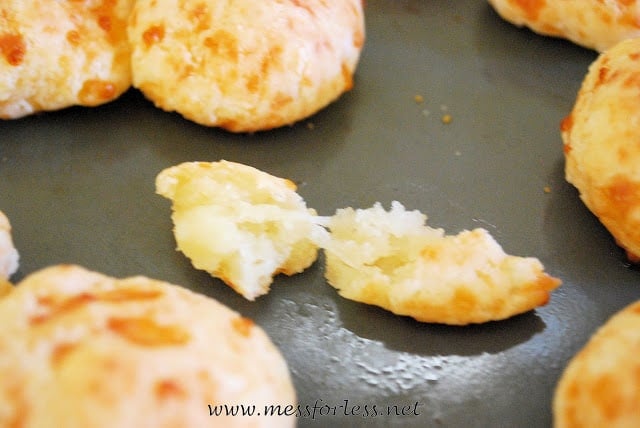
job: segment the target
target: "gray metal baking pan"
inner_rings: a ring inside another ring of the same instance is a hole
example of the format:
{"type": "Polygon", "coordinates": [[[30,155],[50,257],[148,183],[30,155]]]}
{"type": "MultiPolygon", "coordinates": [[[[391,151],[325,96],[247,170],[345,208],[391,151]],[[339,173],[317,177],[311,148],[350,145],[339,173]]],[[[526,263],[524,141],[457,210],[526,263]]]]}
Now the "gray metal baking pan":
{"type": "Polygon", "coordinates": [[[298,426],[546,427],[552,424],[551,404],[554,388],[567,362],[610,315],[640,297],[639,274],[594,216],[583,206],[575,189],[565,181],[559,123],[570,110],[582,80],[596,53],[562,40],[543,37],[503,22],[485,1],[374,0],[366,2],[367,40],[355,78],[355,88],[315,116],[290,127],[245,136],[200,126],[155,108],[134,89],[113,103],[94,109],[73,108],[0,123],[0,207],[12,220],[15,243],[23,256],[15,281],[43,267],[58,263],[74,263],[114,276],[145,275],[178,284],[217,299],[254,320],[264,328],[287,359],[302,407],[318,408],[315,415],[300,415],[298,426]],[[241,162],[295,181],[308,204],[327,216],[346,206],[365,208],[380,200],[387,208],[393,199],[429,215],[428,223],[452,233],[477,227],[486,227],[509,254],[539,257],[549,273],[564,280],[545,307],[507,320],[465,327],[422,324],[377,308],[342,299],[324,280],[322,260],[301,275],[277,278],[269,294],[249,303],[210,275],[196,270],[174,246],[169,202],[154,193],[154,177],[164,168],[185,161],[213,161],[222,159],[241,162]],[[375,406],[379,416],[364,415],[364,406],[375,406]]]}

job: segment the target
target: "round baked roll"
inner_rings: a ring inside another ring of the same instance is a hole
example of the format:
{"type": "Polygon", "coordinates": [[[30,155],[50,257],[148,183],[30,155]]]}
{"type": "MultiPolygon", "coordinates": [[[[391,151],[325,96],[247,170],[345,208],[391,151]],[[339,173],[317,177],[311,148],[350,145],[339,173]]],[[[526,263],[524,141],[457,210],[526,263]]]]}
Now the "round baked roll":
{"type": "Polygon", "coordinates": [[[261,328],[215,300],[177,286],[140,276],[117,280],[73,265],[61,265],[47,268],[29,276],[17,285],[15,290],[0,301],[0,427],[118,427],[122,428],[157,427],[294,427],[295,393],[285,361],[261,328]],[[253,412],[253,416],[227,416],[225,409],[230,412],[253,412]],[[268,416],[271,411],[292,416],[268,416]]]}
{"type": "Polygon", "coordinates": [[[631,261],[640,261],[640,147],[637,143],[640,139],[640,37],[621,42],[604,53],[590,66],[571,112],[563,121],[561,127],[566,163],[565,167],[566,179],[579,190],[582,201],[600,220],[626,252],[631,261]]]}
{"type": "Polygon", "coordinates": [[[390,210],[386,211],[378,202],[368,209],[340,209],[326,222],[330,232],[321,244],[325,251],[326,266],[325,273],[328,282],[344,297],[355,301],[378,306],[399,315],[408,316],[422,322],[463,325],[504,319],[531,310],[548,302],[552,291],[560,285],[561,281],[545,273],[540,260],[530,257],[519,257],[506,254],[485,229],[460,232],[456,235],[445,235],[443,230],[431,228],[425,224],[426,216],[418,211],[408,211],[398,202],[393,202],[390,210]]]}
{"type": "Polygon", "coordinates": [[[607,427],[616,428],[640,426],[640,361],[637,357],[640,353],[640,302],[636,302],[621,310],[607,321],[592,337],[583,349],[579,351],[569,363],[559,381],[555,392],[553,404],[554,426],[558,428],[581,427],[607,427]]]}
{"type": "Polygon", "coordinates": [[[40,111],[56,110],[74,105],[95,106],[114,100],[129,88],[131,83],[130,52],[126,32],[126,24],[133,0],[84,0],[68,1],[46,0],[3,0],[0,9],[0,118],[5,119],[19,118],[40,111]]]}
{"type": "Polygon", "coordinates": [[[518,26],[525,26],[542,35],[564,38],[582,46],[600,51],[605,50],[622,40],[633,37],[640,36],[640,2],[635,0],[539,0],[535,1],[527,0],[488,0],[500,16],[507,21],[518,26]]]}
{"type": "MultiPolygon", "coordinates": [[[[9,279],[10,276],[18,269],[19,261],[19,254],[14,245],[11,233],[11,226],[9,221],[5,214],[0,210],[0,283],[9,279]]],[[[3,294],[0,290],[0,295],[3,294]]]]}
{"type": "Polygon", "coordinates": [[[219,127],[236,132],[265,130],[293,123],[309,116],[326,106],[352,87],[353,78],[365,37],[362,0],[303,0],[293,1],[215,0],[204,2],[197,0],[137,0],[128,27],[132,50],[133,85],[138,88],[157,106],[168,111],[176,111],[188,119],[203,125],[219,127]]]}

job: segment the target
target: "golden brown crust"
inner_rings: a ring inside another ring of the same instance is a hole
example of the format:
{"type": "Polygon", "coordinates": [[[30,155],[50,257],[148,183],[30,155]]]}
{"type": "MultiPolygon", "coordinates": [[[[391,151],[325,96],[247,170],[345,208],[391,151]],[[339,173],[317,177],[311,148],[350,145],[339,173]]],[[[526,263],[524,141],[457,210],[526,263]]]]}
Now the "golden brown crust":
{"type": "Polygon", "coordinates": [[[1,279],[0,280],[0,299],[4,297],[13,291],[13,285],[9,282],[5,280],[1,279]]]}
{"type": "Polygon", "coordinates": [[[113,100],[129,88],[131,82],[129,45],[126,34],[126,23],[133,0],[64,1],[40,0],[3,0],[0,10],[0,119],[12,119],[21,117],[40,111],[55,110],[75,105],[96,106],[113,100]]]}
{"type": "Polygon", "coordinates": [[[176,111],[188,119],[204,125],[221,127],[234,132],[258,131],[287,125],[309,116],[327,105],[352,87],[354,73],[364,41],[364,17],[361,0],[309,0],[256,2],[252,0],[217,0],[213,1],[137,0],[129,22],[129,35],[133,49],[132,64],[134,85],[159,107],[169,111],[176,111]]]}
{"type": "Polygon", "coordinates": [[[553,405],[554,424],[556,428],[600,427],[638,427],[640,422],[640,361],[637,357],[640,352],[640,302],[636,302],[623,309],[609,319],[593,336],[586,345],[568,364],[556,388],[553,405]]]}
{"type": "Polygon", "coordinates": [[[525,26],[542,35],[565,38],[579,45],[601,51],[605,50],[624,39],[640,36],[640,2],[633,0],[488,0],[495,10],[506,20],[518,26],[525,26]]]}
{"type": "Polygon", "coordinates": [[[561,130],[566,161],[566,179],[577,188],[584,203],[599,219],[614,237],[619,245],[626,250],[631,261],[637,261],[640,256],[640,168],[640,148],[637,143],[640,137],[640,38],[624,41],[605,52],[591,65],[579,92],[572,112],[562,123],[561,130]]]}
{"type": "Polygon", "coordinates": [[[295,419],[284,417],[211,417],[207,405],[256,405],[260,412],[268,404],[295,405],[295,395],[286,364],[278,351],[259,327],[216,301],[177,286],[139,276],[122,279],[115,279],[70,264],[48,268],[28,276],[0,303],[0,426],[41,427],[183,427],[222,426],[294,426],[295,419]]]}

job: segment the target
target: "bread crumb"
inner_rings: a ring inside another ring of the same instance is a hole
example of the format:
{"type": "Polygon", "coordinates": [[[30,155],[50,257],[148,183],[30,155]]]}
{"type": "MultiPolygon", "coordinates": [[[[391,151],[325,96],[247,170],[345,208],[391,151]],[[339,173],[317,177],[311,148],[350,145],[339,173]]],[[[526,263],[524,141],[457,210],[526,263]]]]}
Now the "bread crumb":
{"type": "Polygon", "coordinates": [[[443,124],[449,124],[451,123],[453,119],[451,115],[450,114],[446,114],[442,116],[442,120],[441,118],[443,124]]]}
{"type": "Polygon", "coordinates": [[[414,101],[418,104],[420,104],[424,102],[424,98],[423,96],[418,94],[414,96],[414,101]]]}
{"type": "Polygon", "coordinates": [[[551,193],[551,187],[549,186],[544,186],[543,191],[548,194],[549,193],[551,193]]]}

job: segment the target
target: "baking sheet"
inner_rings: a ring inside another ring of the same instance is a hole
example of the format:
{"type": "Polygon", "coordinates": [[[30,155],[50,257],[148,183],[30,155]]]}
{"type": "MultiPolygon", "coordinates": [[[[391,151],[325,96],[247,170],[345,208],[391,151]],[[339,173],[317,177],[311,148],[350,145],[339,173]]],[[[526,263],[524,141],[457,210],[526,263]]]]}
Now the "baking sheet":
{"type": "Polygon", "coordinates": [[[0,123],[0,207],[12,220],[15,243],[21,254],[21,267],[14,280],[53,263],[75,263],[113,276],[146,275],[178,284],[216,298],[254,320],[266,330],[288,360],[301,406],[317,406],[316,415],[298,418],[299,426],[466,426],[550,426],[552,391],[567,361],[611,314],[640,297],[637,269],[629,265],[606,231],[581,203],[576,190],[564,181],[559,122],[569,111],[586,70],[597,54],[564,41],[542,37],[503,22],[484,1],[373,0],[367,2],[367,41],[356,76],[354,90],[313,117],[292,127],[251,135],[236,135],[200,126],[156,109],[134,89],[110,105],[92,109],[76,108],[0,123]],[[344,300],[324,282],[322,259],[308,271],[293,277],[278,277],[268,295],[251,304],[207,274],[193,269],[188,260],[174,249],[169,202],[154,194],[154,178],[161,169],[185,161],[213,161],[221,159],[242,162],[296,182],[308,205],[327,215],[345,206],[365,208],[380,200],[387,208],[393,199],[429,215],[429,224],[452,233],[477,227],[486,227],[509,254],[539,257],[549,273],[565,281],[546,307],[505,321],[461,328],[422,324],[372,307],[344,300]],[[407,416],[362,417],[364,406],[381,410],[406,408],[407,416]],[[444,113],[452,117],[450,124],[441,123],[444,113]]]}

